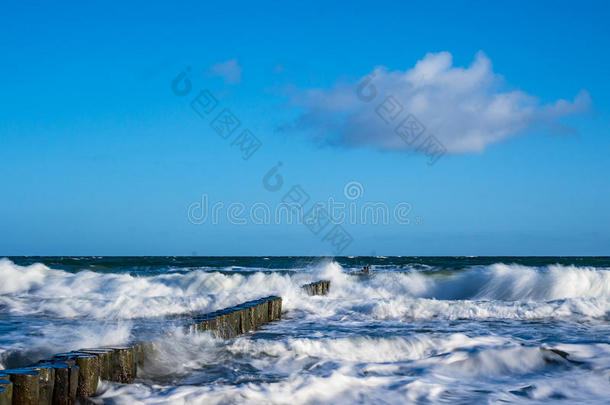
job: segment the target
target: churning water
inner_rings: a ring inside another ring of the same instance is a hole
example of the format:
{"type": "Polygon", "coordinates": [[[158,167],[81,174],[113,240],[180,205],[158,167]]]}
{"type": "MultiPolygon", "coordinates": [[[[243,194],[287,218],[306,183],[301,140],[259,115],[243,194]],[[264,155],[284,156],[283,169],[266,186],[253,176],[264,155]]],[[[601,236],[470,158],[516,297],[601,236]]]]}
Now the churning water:
{"type": "Polygon", "coordinates": [[[553,401],[571,403],[607,403],[610,396],[610,258],[467,258],[365,257],[324,259],[300,257],[184,258],[179,257],[95,258],[90,257],[46,258],[14,257],[0,260],[0,368],[21,366],[52,354],[87,347],[121,344],[136,340],[158,341],[158,350],[133,384],[102,383],[96,402],[121,404],[156,403],[196,404],[255,403],[299,404],[304,403],[546,403],[553,401]],[[192,335],[183,330],[189,316],[269,295],[283,297],[283,319],[253,333],[223,342],[205,334],[192,335]],[[331,279],[330,295],[307,297],[299,286],[320,279],[331,279]],[[371,264],[371,275],[354,275],[365,264],[371,264]]]}

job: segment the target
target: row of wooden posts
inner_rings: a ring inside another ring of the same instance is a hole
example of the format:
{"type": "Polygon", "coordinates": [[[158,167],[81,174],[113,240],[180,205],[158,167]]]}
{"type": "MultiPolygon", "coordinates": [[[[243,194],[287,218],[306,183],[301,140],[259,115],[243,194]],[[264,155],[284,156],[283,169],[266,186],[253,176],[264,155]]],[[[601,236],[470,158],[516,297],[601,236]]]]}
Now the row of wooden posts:
{"type": "Polygon", "coordinates": [[[238,335],[259,329],[263,325],[269,322],[281,319],[282,298],[277,296],[270,296],[263,298],[246,302],[235,306],[223,309],[194,318],[192,324],[188,326],[192,332],[200,332],[211,331],[216,337],[227,339],[232,338],[238,335]]]}
{"type": "MultiPolygon", "coordinates": [[[[67,353],[56,354],[52,358],[41,360],[36,364],[28,367],[17,369],[0,370],[0,405],[72,405],[78,400],[82,400],[95,395],[100,380],[122,383],[131,383],[136,378],[138,367],[141,367],[145,359],[154,349],[154,343],[137,343],[129,346],[100,348],[87,348],[67,353]]],[[[282,297],[270,296],[194,317],[188,328],[193,332],[211,331],[216,337],[227,339],[256,330],[266,323],[280,319],[282,310],[282,297]]],[[[329,289],[330,281],[320,281],[302,286],[303,290],[310,295],[325,295],[329,289]]]]}
{"type": "Polygon", "coordinates": [[[302,286],[303,289],[310,295],[325,295],[329,292],[330,286],[330,281],[326,280],[322,280],[310,283],[302,286]]]}
{"type": "Polygon", "coordinates": [[[142,364],[147,351],[152,348],[152,344],[139,343],[129,346],[88,349],[81,349],[73,352],[57,354],[49,359],[41,360],[37,364],[27,367],[18,369],[0,370],[0,405],[71,405],[78,399],[84,399],[95,394],[100,379],[122,383],[131,383],[136,376],[138,365],[142,364]]]}

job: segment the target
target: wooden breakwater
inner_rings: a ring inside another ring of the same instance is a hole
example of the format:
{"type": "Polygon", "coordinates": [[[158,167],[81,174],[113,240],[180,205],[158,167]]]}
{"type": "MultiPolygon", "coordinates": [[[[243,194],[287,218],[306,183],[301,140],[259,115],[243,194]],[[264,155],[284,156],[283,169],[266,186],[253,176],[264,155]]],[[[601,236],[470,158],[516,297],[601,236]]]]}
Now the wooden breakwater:
{"type": "Polygon", "coordinates": [[[303,288],[307,293],[309,295],[325,295],[329,292],[330,286],[330,280],[322,280],[314,282],[301,286],[302,290],[303,288]]]}
{"type": "MultiPolygon", "coordinates": [[[[14,369],[0,370],[0,405],[72,405],[95,395],[100,380],[122,383],[132,383],[136,377],[138,369],[154,349],[154,343],[137,343],[132,345],[95,348],[85,348],[70,352],[57,354],[28,367],[14,369]]],[[[219,338],[227,339],[256,330],[266,323],[281,319],[282,309],[282,297],[270,296],[194,317],[188,327],[191,332],[202,332],[209,331],[219,338]]],[[[311,295],[325,295],[329,289],[330,281],[319,281],[302,286],[311,295]]]]}
{"type": "Polygon", "coordinates": [[[17,369],[0,370],[0,405],[72,405],[78,400],[82,400],[95,394],[100,380],[104,380],[123,383],[131,383],[137,375],[137,368],[144,361],[144,357],[147,351],[153,347],[151,343],[139,343],[134,345],[128,346],[88,349],[81,349],[66,353],[57,354],[50,358],[42,360],[33,365],[17,369]]]}
{"type": "Polygon", "coordinates": [[[189,326],[190,331],[195,332],[200,332],[209,331],[219,338],[229,339],[241,334],[256,330],[266,323],[281,319],[282,298],[277,296],[271,296],[247,302],[231,307],[198,316],[193,318],[193,322],[189,326]]]}

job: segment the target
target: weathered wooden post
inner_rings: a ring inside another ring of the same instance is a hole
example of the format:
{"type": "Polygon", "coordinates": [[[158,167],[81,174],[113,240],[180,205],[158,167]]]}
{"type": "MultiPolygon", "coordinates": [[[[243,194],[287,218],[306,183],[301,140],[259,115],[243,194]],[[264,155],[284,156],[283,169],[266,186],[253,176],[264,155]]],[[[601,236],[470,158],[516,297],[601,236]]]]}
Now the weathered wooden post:
{"type": "Polygon", "coordinates": [[[236,307],[238,311],[240,319],[240,331],[239,329],[240,334],[246,333],[250,331],[251,326],[250,321],[248,317],[248,308],[245,304],[241,304],[236,307]]]}
{"type": "Polygon", "coordinates": [[[321,280],[316,282],[315,282],[304,285],[301,288],[305,290],[308,295],[325,295],[329,292],[330,286],[330,280],[321,280]]]}
{"type": "Polygon", "coordinates": [[[253,331],[257,329],[256,323],[255,308],[256,304],[251,301],[240,305],[243,312],[242,316],[243,328],[244,332],[248,332],[253,331]]]}
{"type": "Polygon", "coordinates": [[[270,313],[269,309],[270,305],[270,299],[266,298],[264,298],[261,303],[263,312],[262,314],[263,318],[263,322],[264,324],[268,323],[272,320],[270,317],[270,313]]]}
{"type": "Polygon", "coordinates": [[[269,298],[268,296],[269,313],[269,317],[270,321],[272,321],[277,320],[281,318],[281,297],[274,296],[270,296],[269,298]]]}
{"type": "Polygon", "coordinates": [[[26,368],[36,370],[39,372],[39,405],[52,405],[53,395],[55,380],[55,369],[51,363],[40,363],[34,366],[28,367],[26,368]]]}
{"type": "Polygon", "coordinates": [[[246,324],[247,320],[245,318],[246,312],[243,307],[239,306],[234,307],[235,309],[236,315],[238,319],[237,320],[238,325],[237,334],[243,334],[247,332],[246,329],[247,325],[246,324]]]}
{"type": "MultiPolygon", "coordinates": [[[[71,405],[75,403],[76,399],[78,384],[79,372],[79,368],[76,364],[75,359],[66,357],[64,358],[59,358],[55,357],[52,359],[39,361],[38,364],[42,364],[47,363],[52,364],[55,370],[55,382],[53,392],[53,405],[71,405]]],[[[61,357],[63,355],[56,355],[61,357]]]]}
{"type": "Polygon", "coordinates": [[[205,314],[195,319],[195,330],[199,332],[214,331],[218,329],[217,320],[215,316],[211,314],[205,314]]]}
{"type": "Polygon", "coordinates": [[[13,385],[11,381],[9,376],[7,375],[0,374],[0,405],[12,405],[12,401],[13,385]]]}
{"type": "Polygon", "coordinates": [[[241,317],[239,311],[239,309],[235,307],[231,307],[228,314],[229,322],[230,330],[229,328],[230,337],[232,338],[237,336],[241,333],[240,331],[241,327],[240,322],[241,324],[241,317]]]}
{"type": "Polygon", "coordinates": [[[76,393],[78,385],[78,366],[76,366],[74,360],[68,360],[64,361],[57,361],[49,362],[54,369],[55,375],[52,402],[53,405],[73,405],[76,399],[76,393]]]}
{"type": "Polygon", "coordinates": [[[77,391],[77,398],[83,399],[94,395],[97,389],[99,378],[99,372],[100,368],[97,356],[84,354],[79,354],[74,358],[79,369],[79,377],[77,391]]]}
{"type": "Polygon", "coordinates": [[[112,381],[112,373],[114,361],[114,350],[105,348],[87,348],[83,349],[79,349],[77,352],[79,353],[97,356],[100,368],[100,379],[110,381],[112,381]]]}
{"type": "Polygon", "coordinates": [[[260,299],[255,301],[255,320],[256,328],[258,329],[265,323],[266,313],[267,312],[264,304],[260,299]]]}
{"type": "Polygon", "coordinates": [[[253,301],[249,301],[247,304],[248,312],[248,318],[250,331],[254,331],[258,329],[259,327],[258,323],[257,322],[257,302],[253,301]]]}
{"type": "Polygon", "coordinates": [[[218,337],[219,336],[225,339],[229,339],[235,337],[239,328],[239,317],[237,313],[230,307],[219,311],[216,317],[219,327],[218,331],[219,331],[218,337]]]}
{"type": "Polygon", "coordinates": [[[94,355],[85,354],[76,352],[55,355],[54,358],[62,361],[70,359],[73,359],[78,367],[78,382],[76,395],[80,400],[94,395],[97,389],[100,373],[100,367],[98,357],[94,355]]]}
{"type": "Polygon", "coordinates": [[[31,369],[11,369],[9,370],[2,370],[2,373],[8,375],[12,383],[13,392],[12,404],[17,405],[39,405],[39,381],[40,375],[39,371],[31,369]]]}
{"type": "Polygon", "coordinates": [[[108,349],[113,350],[113,358],[114,358],[111,381],[123,383],[132,383],[136,375],[136,367],[137,367],[134,348],[131,346],[124,346],[122,347],[112,347],[108,349]]]}
{"type": "Polygon", "coordinates": [[[0,405],[11,405],[12,403],[12,392],[6,391],[8,390],[4,386],[0,386],[0,405]]]}

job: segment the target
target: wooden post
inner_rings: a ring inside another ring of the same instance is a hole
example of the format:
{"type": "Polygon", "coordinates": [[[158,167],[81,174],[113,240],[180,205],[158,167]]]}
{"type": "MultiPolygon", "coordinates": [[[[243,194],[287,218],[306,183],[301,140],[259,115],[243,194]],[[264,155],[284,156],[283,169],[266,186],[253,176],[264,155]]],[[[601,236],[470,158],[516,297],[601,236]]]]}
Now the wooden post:
{"type": "Polygon", "coordinates": [[[8,375],[12,383],[13,389],[12,405],[39,405],[39,381],[40,375],[39,371],[31,369],[12,369],[10,370],[2,370],[2,373],[8,375]]]}
{"type": "Polygon", "coordinates": [[[260,299],[255,301],[255,311],[254,316],[255,314],[255,324],[257,329],[258,329],[265,323],[266,311],[266,307],[265,309],[263,303],[260,299]]]}
{"type": "Polygon", "coordinates": [[[269,317],[270,321],[272,321],[277,320],[281,318],[281,297],[274,296],[270,296],[269,298],[268,296],[269,313],[269,317]]]}
{"type": "Polygon", "coordinates": [[[31,367],[26,368],[36,370],[39,372],[39,405],[52,405],[53,395],[55,380],[55,370],[51,363],[40,363],[36,365],[31,367]]]}
{"type": "Polygon", "coordinates": [[[69,357],[65,357],[70,355],[69,353],[65,354],[56,355],[53,359],[40,361],[39,363],[52,363],[55,367],[55,383],[53,395],[54,397],[54,404],[59,405],[72,405],[76,400],[79,378],[80,369],[76,364],[76,359],[69,357]]]}
{"type": "Polygon", "coordinates": [[[308,295],[325,295],[329,292],[330,286],[330,280],[321,280],[316,282],[315,282],[304,285],[300,288],[303,288],[308,295]]]}
{"type": "Polygon", "coordinates": [[[111,347],[114,353],[114,359],[111,382],[112,381],[123,383],[132,383],[136,375],[136,360],[134,348],[131,346],[124,346],[122,347],[111,347]]]}
{"type": "Polygon", "coordinates": [[[251,330],[251,324],[248,314],[249,316],[249,310],[247,306],[248,305],[241,304],[236,308],[238,308],[240,319],[240,334],[247,333],[251,330]]]}
{"type": "Polygon", "coordinates": [[[76,352],[70,353],[61,353],[53,357],[62,361],[69,359],[73,359],[78,367],[78,382],[76,395],[80,400],[94,395],[97,389],[100,372],[100,367],[98,358],[94,355],[85,354],[76,352]]]}
{"type": "Polygon", "coordinates": [[[230,338],[237,337],[240,333],[241,325],[240,327],[241,317],[239,311],[239,309],[235,307],[231,307],[228,312],[229,330],[229,334],[230,338]]]}
{"type": "Polygon", "coordinates": [[[255,320],[256,319],[255,314],[255,304],[251,302],[247,302],[240,305],[243,309],[243,313],[242,317],[244,324],[244,332],[248,332],[256,330],[257,328],[255,320]]]}
{"type": "Polygon", "coordinates": [[[274,295],[259,299],[245,302],[236,306],[230,307],[194,317],[191,324],[188,325],[189,331],[194,332],[213,331],[216,337],[227,339],[232,338],[238,335],[259,329],[263,325],[267,323],[281,318],[282,298],[274,295]]]}
{"type": "Polygon", "coordinates": [[[0,374],[0,405],[12,405],[13,384],[10,380],[10,377],[7,375],[0,374]]]}
{"type": "Polygon", "coordinates": [[[55,371],[55,377],[52,402],[53,405],[73,405],[76,399],[76,392],[78,385],[78,366],[76,366],[74,361],[57,361],[50,363],[55,371]]]}

